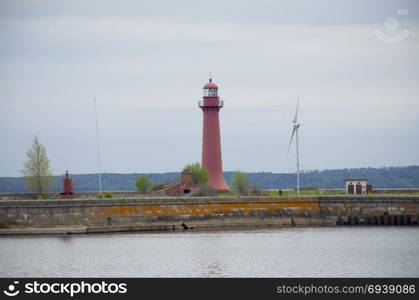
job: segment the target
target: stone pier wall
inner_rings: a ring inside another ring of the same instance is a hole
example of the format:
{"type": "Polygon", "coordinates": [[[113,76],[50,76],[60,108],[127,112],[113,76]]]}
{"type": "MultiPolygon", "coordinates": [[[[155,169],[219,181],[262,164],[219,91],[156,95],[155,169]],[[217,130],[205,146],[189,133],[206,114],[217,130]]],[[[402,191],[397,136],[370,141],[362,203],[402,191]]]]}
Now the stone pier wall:
{"type": "Polygon", "coordinates": [[[386,215],[407,215],[412,225],[419,220],[419,196],[301,196],[299,197],[263,197],[223,198],[219,197],[183,198],[90,199],[54,200],[0,200],[0,228],[5,229],[32,228],[100,228],[105,231],[120,227],[141,228],[155,228],[165,229],[178,227],[182,223],[199,227],[227,227],[235,224],[244,226],[273,225],[283,226],[288,225],[336,225],[339,220],[356,217],[359,222],[370,217],[386,215]]]}

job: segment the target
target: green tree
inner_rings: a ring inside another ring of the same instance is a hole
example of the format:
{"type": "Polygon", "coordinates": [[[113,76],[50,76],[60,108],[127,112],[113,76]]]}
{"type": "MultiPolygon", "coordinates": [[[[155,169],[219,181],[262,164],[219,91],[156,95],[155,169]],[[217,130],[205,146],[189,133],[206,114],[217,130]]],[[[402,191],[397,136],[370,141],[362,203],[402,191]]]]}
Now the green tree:
{"type": "Polygon", "coordinates": [[[37,136],[35,136],[31,147],[27,149],[26,153],[27,157],[27,160],[24,164],[24,169],[22,170],[24,181],[26,185],[27,189],[40,195],[41,196],[51,191],[52,186],[55,181],[55,178],[52,174],[50,170],[50,163],[46,151],[45,147],[41,144],[37,136]]]}
{"type": "Polygon", "coordinates": [[[149,178],[147,176],[143,175],[144,176],[141,176],[136,179],[136,183],[137,191],[143,192],[147,192],[151,190],[153,186],[153,184],[149,178]]]}
{"type": "Polygon", "coordinates": [[[188,170],[192,174],[191,176],[192,182],[201,186],[205,186],[208,183],[209,179],[209,171],[205,167],[201,167],[201,165],[197,162],[195,163],[189,164],[184,167],[184,170],[188,170]]]}
{"type": "Polygon", "coordinates": [[[250,183],[249,179],[248,179],[247,175],[239,171],[238,171],[234,173],[233,176],[232,182],[233,188],[238,194],[242,195],[246,195],[249,193],[250,183]]]}

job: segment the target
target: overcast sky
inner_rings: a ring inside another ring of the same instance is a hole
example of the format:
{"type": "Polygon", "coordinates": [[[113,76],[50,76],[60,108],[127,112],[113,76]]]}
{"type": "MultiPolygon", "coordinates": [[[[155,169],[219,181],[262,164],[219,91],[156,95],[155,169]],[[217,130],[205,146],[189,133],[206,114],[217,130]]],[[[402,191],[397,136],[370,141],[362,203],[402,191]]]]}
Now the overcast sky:
{"type": "Polygon", "coordinates": [[[201,161],[202,113],[196,103],[202,98],[202,89],[211,71],[225,105],[220,113],[224,170],[293,172],[295,163],[295,147],[287,154],[297,96],[301,98],[299,119],[300,123],[301,167],[306,170],[339,168],[395,166],[419,164],[419,1],[345,0],[204,1],[88,1],[29,1],[1,0],[0,9],[0,176],[19,176],[25,158],[25,151],[36,134],[46,147],[54,174],[97,172],[94,108],[94,97],[98,105],[102,168],[103,172],[153,172],[180,171],[187,162],[201,161]]]}

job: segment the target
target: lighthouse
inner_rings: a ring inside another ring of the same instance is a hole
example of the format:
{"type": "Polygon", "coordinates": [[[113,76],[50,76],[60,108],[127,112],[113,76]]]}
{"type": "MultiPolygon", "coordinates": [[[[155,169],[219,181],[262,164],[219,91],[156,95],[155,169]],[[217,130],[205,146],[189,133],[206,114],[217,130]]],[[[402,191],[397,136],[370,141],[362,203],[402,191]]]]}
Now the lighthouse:
{"type": "Polygon", "coordinates": [[[203,101],[199,101],[199,106],[203,112],[203,128],[202,151],[202,166],[208,169],[209,173],[209,184],[218,191],[230,191],[230,189],[226,183],[223,175],[222,166],[221,140],[220,137],[219,112],[223,105],[223,101],[220,100],[218,96],[218,86],[209,77],[209,81],[203,88],[203,101]]]}

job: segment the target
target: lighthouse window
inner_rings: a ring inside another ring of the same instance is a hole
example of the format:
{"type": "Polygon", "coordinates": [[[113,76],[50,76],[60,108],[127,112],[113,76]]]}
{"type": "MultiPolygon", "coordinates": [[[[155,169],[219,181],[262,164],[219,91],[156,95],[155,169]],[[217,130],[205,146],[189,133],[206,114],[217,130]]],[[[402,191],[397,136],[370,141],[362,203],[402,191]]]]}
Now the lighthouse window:
{"type": "Polygon", "coordinates": [[[204,89],[204,96],[210,97],[217,96],[217,89],[213,88],[209,88],[211,89],[204,89]]]}

